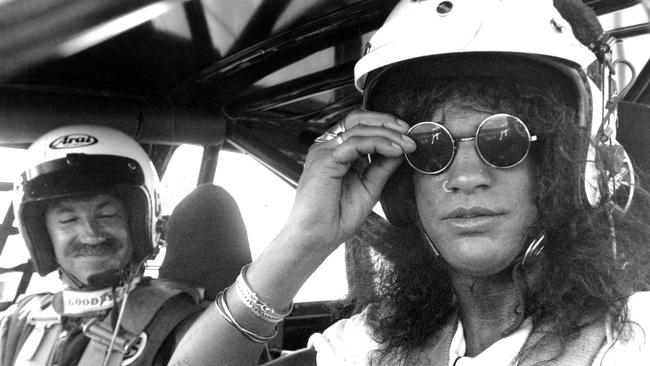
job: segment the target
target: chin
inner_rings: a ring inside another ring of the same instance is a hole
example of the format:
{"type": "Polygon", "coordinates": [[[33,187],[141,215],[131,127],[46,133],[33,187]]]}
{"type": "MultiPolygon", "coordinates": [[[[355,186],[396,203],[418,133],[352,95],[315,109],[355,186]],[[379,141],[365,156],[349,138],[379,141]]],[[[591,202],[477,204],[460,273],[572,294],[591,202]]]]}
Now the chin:
{"type": "Polygon", "coordinates": [[[443,256],[448,263],[458,272],[473,276],[482,277],[495,275],[507,269],[516,257],[518,251],[512,251],[512,253],[505,253],[498,248],[491,248],[487,245],[483,245],[478,251],[476,246],[467,248],[463,251],[454,253],[450,256],[443,256]]]}
{"type": "Polygon", "coordinates": [[[458,266],[452,265],[456,271],[474,277],[488,277],[496,275],[504,271],[509,267],[511,262],[503,263],[492,263],[480,262],[478,263],[470,263],[458,266]]]}
{"type": "Polygon", "coordinates": [[[119,270],[125,267],[118,263],[112,262],[114,263],[108,263],[104,262],[102,263],[95,263],[91,265],[90,264],[81,268],[80,267],[77,271],[81,277],[86,279],[90,276],[103,273],[107,271],[114,270],[119,270]]]}

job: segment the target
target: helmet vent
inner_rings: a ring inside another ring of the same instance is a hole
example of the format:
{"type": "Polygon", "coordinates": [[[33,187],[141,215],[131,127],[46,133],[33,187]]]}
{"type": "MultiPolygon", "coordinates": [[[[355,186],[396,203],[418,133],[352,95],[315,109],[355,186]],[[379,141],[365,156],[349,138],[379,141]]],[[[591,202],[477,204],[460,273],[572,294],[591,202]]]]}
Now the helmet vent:
{"type": "Polygon", "coordinates": [[[69,166],[74,167],[79,165],[78,160],[78,155],[80,154],[67,154],[66,157],[66,164],[69,166]]]}
{"type": "Polygon", "coordinates": [[[439,3],[436,10],[439,16],[447,16],[451,11],[453,7],[453,3],[450,1],[444,1],[440,3],[439,3]]]}

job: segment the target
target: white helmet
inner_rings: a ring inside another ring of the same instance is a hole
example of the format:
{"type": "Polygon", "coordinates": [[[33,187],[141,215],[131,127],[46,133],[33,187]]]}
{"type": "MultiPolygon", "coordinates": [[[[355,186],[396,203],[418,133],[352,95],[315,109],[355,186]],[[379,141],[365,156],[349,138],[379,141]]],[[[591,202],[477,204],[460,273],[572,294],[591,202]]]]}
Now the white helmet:
{"type": "Polygon", "coordinates": [[[160,238],[159,223],[161,213],[158,190],[159,179],[151,161],[146,153],[136,141],[122,132],[106,127],[86,125],[73,125],[52,130],[39,138],[28,149],[26,170],[20,175],[16,187],[14,208],[19,228],[38,273],[44,276],[58,267],[44,219],[44,211],[51,200],[86,193],[112,192],[125,200],[128,212],[129,223],[134,250],[133,262],[139,262],[147,258],[157,246],[160,238]]]}
{"type": "Polygon", "coordinates": [[[575,88],[579,105],[577,109],[580,125],[591,131],[592,143],[585,147],[587,162],[582,173],[584,177],[582,190],[589,204],[596,206],[603,200],[599,188],[600,173],[596,163],[596,144],[608,143],[616,146],[616,115],[615,110],[608,114],[603,107],[603,95],[610,99],[610,91],[604,91],[592,81],[591,76],[600,77],[592,72],[593,66],[599,66],[596,55],[576,38],[570,24],[560,14],[551,0],[402,0],[395,8],[382,26],[370,39],[364,55],[355,66],[355,87],[364,93],[364,105],[368,100],[368,96],[380,76],[393,67],[419,60],[452,60],[441,67],[430,61],[426,66],[433,65],[434,71],[428,70],[430,74],[445,76],[473,75],[495,76],[517,72],[513,67],[508,66],[506,60],[524,60],[533,67],[551,68],[557,71],[575,88]],[[464,66],[456,68],[453,57],[470,62],[464,66]],[[482,63],[491,56],[493,61],[482,63]]]}

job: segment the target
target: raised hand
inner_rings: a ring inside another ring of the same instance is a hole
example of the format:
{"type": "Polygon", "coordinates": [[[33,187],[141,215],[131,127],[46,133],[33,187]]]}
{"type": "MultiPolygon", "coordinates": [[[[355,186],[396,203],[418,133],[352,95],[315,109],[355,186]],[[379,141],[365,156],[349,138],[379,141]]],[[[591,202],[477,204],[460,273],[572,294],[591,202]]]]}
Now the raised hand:
{"type": "Polygon", "coordinates": [[[292,213],[284,230],[294,238],[315,246],[320,250],[331,251],[352,235],[363,222],[378,200],[384,184],[402,161],[404,152],[412,152],[415,148],[415,143],[405,134],[408,129],[408,124],[390,115],[376,112],[354,111],[336,126],[334,131],[344,131],[337,134],[332,132],[326,133],[325,138],[321,137],[310,149],[299,184],[292,213]],[[368,162],[370,156],[372,161],[368,162]]]}

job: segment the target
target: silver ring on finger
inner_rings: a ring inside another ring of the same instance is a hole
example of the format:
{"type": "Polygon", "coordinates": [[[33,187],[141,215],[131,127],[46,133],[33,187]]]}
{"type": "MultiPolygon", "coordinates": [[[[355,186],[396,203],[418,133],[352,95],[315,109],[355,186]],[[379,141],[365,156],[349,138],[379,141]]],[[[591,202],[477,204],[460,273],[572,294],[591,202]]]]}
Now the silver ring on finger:
{"type": "Polygon", "coordinates": [[[338,135],[342,133],[346,130],[344,122],[344,120],[342,120],[331,127],[321,135],[316,138],[314,142],[326,142],[331,140],[337,138],[338,135]]]}
{"type": "Polygon", "coordinates": [[[340,145],[344,142],[344,140],[342,136],[343,132],[340,132],[336,134],[336,140],[339,146],[340,145]]]}

